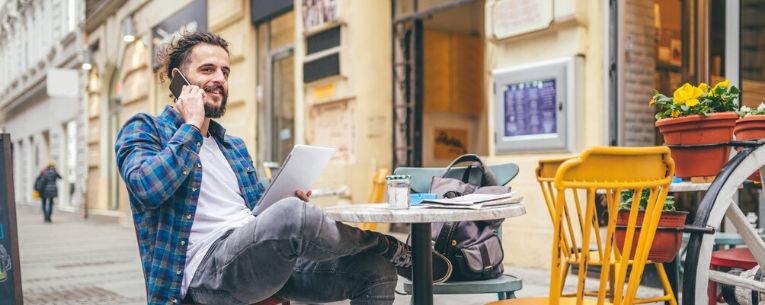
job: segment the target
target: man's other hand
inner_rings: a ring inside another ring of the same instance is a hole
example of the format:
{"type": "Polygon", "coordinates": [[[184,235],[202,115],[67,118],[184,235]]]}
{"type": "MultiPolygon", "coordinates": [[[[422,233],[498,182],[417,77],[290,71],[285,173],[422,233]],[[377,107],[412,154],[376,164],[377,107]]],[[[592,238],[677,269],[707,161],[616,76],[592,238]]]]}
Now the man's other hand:
{"type": "Polygon", "coordinates": [[[304,192],[300,190],[296,190],[294,195],[305,202],[309,202],[310,200],[310,196],[312,195],[312,191],[304,192]]]}

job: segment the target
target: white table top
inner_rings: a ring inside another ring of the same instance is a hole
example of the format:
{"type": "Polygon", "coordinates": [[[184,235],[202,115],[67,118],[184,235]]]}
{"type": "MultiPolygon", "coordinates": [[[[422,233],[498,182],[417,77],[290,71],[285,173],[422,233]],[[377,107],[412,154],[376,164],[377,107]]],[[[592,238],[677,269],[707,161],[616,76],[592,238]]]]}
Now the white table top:
{"type": "Polygon", "coordinates": [[[484,220],[501,219],[520,216],[525,214],[525,206],[521,203],[498,207],[473,210],[469,209],[449,209],[419,208],[415,207],[408,209],[396,210],[390,209],[384,204],[357,204],[334,206],[322,209],[328,216],[336,221],[353,222],[403,223],[421,223],[444,222],[471,220],[469,221],[484,220]]]}
{"type": "Polygon", "coordinates": [[[712,183],[701,183],[683,182],[678,183],[674,183],[670,184],[669,192],[685,192],[706,191],[712,183]]]}

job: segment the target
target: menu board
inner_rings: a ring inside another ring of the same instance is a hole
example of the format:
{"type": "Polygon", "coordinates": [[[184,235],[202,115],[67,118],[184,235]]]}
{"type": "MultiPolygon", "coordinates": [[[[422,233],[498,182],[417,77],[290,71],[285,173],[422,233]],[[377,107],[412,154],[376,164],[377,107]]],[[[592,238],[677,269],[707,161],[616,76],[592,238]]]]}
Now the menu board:
{"type": "Polygon", "coordinates": [[[0,305],[23,304],[21,285],[19,256],[16,223],[16,218],[15,203],[13,189],[13,179],[10,142],[10,134],[0,134],[0,305]]]}
{"type": "Polygon", "coordinates": [[[514,83],[506,85],[504,93],[504,136],[509,137],[515,136],[549,134],[553,134],[557,133],[556,115],[556,107],[557,103],[556,94],[556,79],[545,79],[518,83],[514,83]]]}
{"type": "Polygon", "coordinates": [[[494,127],[495,151],[499,153],[526,152],[575,152],[576,106],[579,95],[576,88],[584,88],[581,83],[583,60],[582,56],[573,56],[526,64],[520,66],[495,69],[492,73],[494,81],[494,104],[495,114],[494,127]]]}

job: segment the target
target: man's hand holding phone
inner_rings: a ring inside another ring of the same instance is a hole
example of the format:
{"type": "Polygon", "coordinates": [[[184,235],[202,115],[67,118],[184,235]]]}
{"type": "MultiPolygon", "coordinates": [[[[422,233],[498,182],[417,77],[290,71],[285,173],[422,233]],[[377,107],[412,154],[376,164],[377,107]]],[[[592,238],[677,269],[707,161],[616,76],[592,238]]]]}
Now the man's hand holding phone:
{"type": "Polygon", "coordinates": [[[204,102],[204,90],[195,85],[190,85],[179,69],[174,69],[175,73],[172,81],[171,82],[171,90],[176,97],[175,104],[175,109],[179,112],[185,123],[191,124],[200,129],[204,122],[205,117],[204,102]],[[176,89],[182,85],[180,93],[176,89]]]}

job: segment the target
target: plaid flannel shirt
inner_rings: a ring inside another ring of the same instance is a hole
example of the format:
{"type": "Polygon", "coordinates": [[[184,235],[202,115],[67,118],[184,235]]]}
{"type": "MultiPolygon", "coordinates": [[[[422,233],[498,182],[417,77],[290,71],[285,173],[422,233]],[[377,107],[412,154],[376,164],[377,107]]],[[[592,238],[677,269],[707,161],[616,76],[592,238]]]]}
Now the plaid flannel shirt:
{"type": "MultiPolygon", "coordinates": [[[[194,126],[185,123],[178,112],[168,106],[156,117],[141,113],[133,116],[120,131],[115,146],[117,165],[128,189],[146,284],[148,304],[177,304],[183,299],[180,294],[189,236],[194,218],[202,176],[202,167],[198,154],[204,138],[194,126]]],[[[210,121],[209,134],[213,136],[236,175],[240,190],[248,207],[252,209],[264,190],[262,185],[258,182],[252,160],[242,139],[225,135],[225,129],[218,123],[210,121]]]]}

